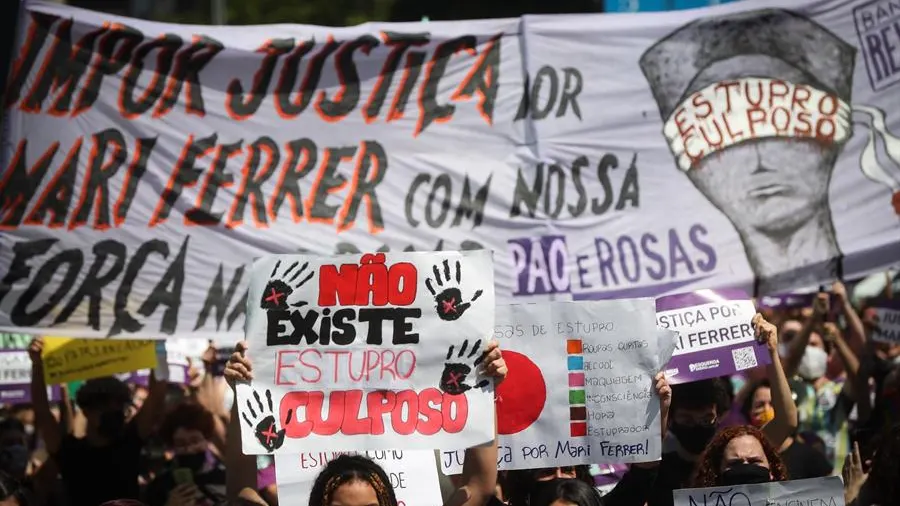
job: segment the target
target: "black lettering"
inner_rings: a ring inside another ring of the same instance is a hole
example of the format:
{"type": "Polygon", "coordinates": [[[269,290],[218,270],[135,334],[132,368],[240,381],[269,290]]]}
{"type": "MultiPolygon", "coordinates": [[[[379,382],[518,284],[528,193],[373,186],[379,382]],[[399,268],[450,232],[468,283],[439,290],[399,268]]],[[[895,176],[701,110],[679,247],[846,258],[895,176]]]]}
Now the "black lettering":
{"type": "Polygon", "coordinates": [[[390,308],[383,311],[389,312],[393,321],[393,326],[392,345],[407,345],[419,343],[419,334],[413,332],[413,324],[406,319],[416,319],[421,318],[421,308],[390,308]]]}
{"type": "Polygon", "coordinates": [[[119,97],[119,109],[125,118],[134,118],[144,114],[152,108],[164,94],[167,82],[166,78],[170,72],[177,52],[183,43],[181,38],[173,34],[166,34],[161,37],[141,45],[135,52],[124,76],[119,97]],[[144,73],[144,61],[154,50],[158,50],[155,67],[151,83],[147,86],[139,85],[138,80],[144,73]],[[139,86],[144,89],[140,97],[135,98],[135,92],[139,86]]]}
{"type": "Polygon", "coordinates": [[[364,141],[360,155],[361,159],[354,177],[355,185],[355,190],[350,196],[350,200],[339,226],[340,230],[350,229],[354,223],[361,204],[364,199],[368,200],[370,230],[377,231],[383,229],[384,223],[381,209],[375,189],[385,178],[388,167],[387,157],[384,149],[381,144],[375,141],[364,141]]]}
{"type": "Polygon", "coordinates": [[[150,222],[150,226],[155,226],[165,221],[168,217],[174,204],[179,198],[185,186],[193,186],[200,178],[202,171],[194,166],[198,158],[205,156],[215,146],[217,139],[217,133],[208,137],[196,140],[191,135],[174,169],[166,188],[162,193],[159,201],[150,222]]]}
{"type": "Polygon", "coordinates": [[[367,34],[357,37],[354,41],[344,44],[335,57],[336,68],[341,87],[337,93],[340,97],[337,101],[327,98],[323,92],[316,107],[325,121],[336,122],[344,118],[357,106],[360,96],[360,79],[353,58],[354,52],[361,49],[365,54],[369,54],[372,49],[378,46],[380,42],[376,37],[367,34]]]}
{"type": "Polygon", "coordinates": [[[159,253],[164,259],[168,257],[169,251],[168,243],[159,239],[153,239],[142,244],[135,253],[128,265],[121,283],[117,291],[114,303],[114,320],[107,337],[115,336],[123,332],[133,333],[141,330],[144,326],[134,318],[128,311],[128,306],[131,290],[136,279],[151,253],[159,253]]]}
{"type": "Polygon", "coordinates": [[[27,166],[26,156],[28,140],[23,138],[19,143],[18,148],[0,183],[0,229],[14,229],[21,223],[28,204],[38,189],[54,158],[59,148],[59,142],[53,143],[31,167],[27,166]]]}
{"type": "Polygon", "coordinates": [[[172,85],[168,87],[162,101],[154,114],[158,116],[164,115],[170,111],[178,101],[182,89],[186,84],[188,93],[185,103],[185,111],[189,114],[193,114],[201,117],[205,116],[205,105],[202,95],[202,87],[199,80],[200,73],[224,47],[221,42],[206,36],[198,36],[191,45],[177,56],[175,67],[172,78],[172,85]]]}
{"type": "Polygon", "coordinates": [[[534,218],[540,196],[544,185],[543,181],[544,165],[540,163],[534,168],[535,178],[531,188],[528,188],[523,172],[522,168],[518,168],[516,186],[514,192],[513,201],[510,210],[510,217],[517,217],[523,214],[520,206],[524,203],[528,211],[528,217],[534,218]]]}
{"type": "Polygon", "coordinates": [[[108,181],[115,176],[119,169],[126,160],[127,150],[124,136],[116,129],[107,129],[94,135],[94,144],[92,150],[92,155],[82,187],[81,198],[69,226],[70,230],[86,224],[92,210],[96,210],[95,215],[94,227],[99,230],[105,230],[111,225],[108,181]],[[107,153],[112,150],[112,158],[107,162],[107,153]]]}
{"type": "Polygon", "coordinates": [[[148,317],[153,314],[160,305],[166,306],[161,320],[160,331],[166,334],[173,334],[177,327],[182,291],[185,275],[185,258],[190,237],[188,236],[184,241],[177,256],[167,269],[162,278],[153,289],[149,296],[138,309],[138,313],[148,317]]]}
{"type": "Polygon", "coordinates": [[[293,221],[298,223],[304,215],[303,199],[299,184],[300,180],[306,177],[317,164],[318,156],[317,148],[314,142],[309,139],[298,139],[288,143],[289,157],[282,172],[270,205],[269,213],[275,220],[285,199],[290,197],[293,221]]]}
{"type": "Polygon", "coordinates": [[[586,191],[581,176],[581,170],[588,167],[589,162],[586,156],[580,156],[572,162],[571,170],[572,178],[578,198],[578,202],[574,205],[568,204],[568,210],[573,217],[578,217],[584,212],[587,206],[587,200],[586,191]]]}
{"type": "Polygon", "coordinates": [[[53,257],[40,268],[28,287],[20,296],[16,302],[10,314],[10,320],[15,326],[28,327],[37,325],[61,302],[75,282],[83,264],[83,255],[81,251],[76,249],[62,251],[53,257]],[[65,267],[66,271],[62,281],[56,285],[56,290],[48,297],[44,303],[33,311],[29,312],[28,307],[41,292],[43,288],[51,286],[53,278],[61,267],[65,267]]]}
{"type": "Polygon", "coordinates": [[[455,217],[450,227],[455,227],[460,225],[463,219],[472,219],[474,217],[472,228],[480,226],[483,220],[484,212],[484,207],[487,199],[492,178],[492,173],[483,186],[477,191],[473,201],[468,177],[464,178],[464,183],[462,196],[456,210],[455,217]]]}
{"type": "Polygon", "coordinates": [[[53,322],[56,325],[66,322],[80,305],[84,299],[88,298],[88,324],[95,330],[100,330],[100,311],[103,300],[102,290],[118,277],[125,265],[127,254],[126,247],[120,242],[110,239],[96,243],[93,248],[94,260],[79,288],[53,322]],[[112,265],[105,272],[101,274],[108,257],[113,257],[112,265]]]}
{"type": "Polygon", "coordinates": [[[147,169],[147,165],[152,154],[155,148],[157,139],[153,138],[142,138],[137,140],[137,153],[132,164],[129,166],[125,181],[118,200],[114,208],[114,218],[116,226],[120,226],[124,223],[140,182],[147,169]]]}
{"type": "Polygon", "coordinates": [[[455,106],[451,104],[438,104],[436,100],[440,81],[443,77],[451,57],[461,51],[467,50],[471,52],[477,48],[477,41],[474,36],[466,35],[444,42],[437,47],[428,68],[420,95],[420,117],[414,135],[416,136],[423,132],[434,122],[441,122],[451,119],[455,110],[455,106]]]}
{"type": "Polygon", "coordinates": [[[219,189],[233,185],[233,174],[226,171],[228,160],[233,156],[241,152],[244,141],[240,140],[235,143],[220,145],[210,172],[205,180],[199,195],[200,202],[198,206],[190,209],[185,213],[185,223],[189,225],[215,225],[220,223],[224,212],[213,212],[212,207],[219,189]]]}
{"type": "Polygon", "coordinates": [[[336,214],[340,206],[328,204],[326,200],[332,190],[343,186],[346,182],[345,176],[337,172],[338,167],[343,160],[348,159],[352,159],[359,148],[355,147],[327,148],[327,162],[313,194],[313,204],[310,210],[310,219],[332,220],[336,214]]]}
{"type": "Polygon", "coordinates": [[[137,46],[144,38],[141,32],[133,28],[122,25],[114,25],[99,43],[98,57],[95,61],[92,71],[79,97],[74,114],[78,114],[93,106],[99,96],[100,90],[104,76],[114,76],[120,72],[131,59],[134,51],[137,46]]]}
{"type": "Polygon", "coordinates": [[[268,224],[266,213],[265,198],[262,191],[262,186],[272,175],[280,160],[280,153],[277,143],[269,137],[261,137],[249,146],[250,157],[245,166],[242,186],[235,198],[234,204],[230,213],[228,226],[233,227],[242,224],[245,207],[248,201],[252,200],[253,217],[258,227],[268,224]],[[262,152],[266,153],[266,163],[262,165],[262,152]]]}
{"type": "Polygon", "coordinates": [[[245,97],[245,89],[239,78],[234,78],[230,83],[227,89],[227,100],[226,107],[230,116],[234,119],[240,121],[246,119],[256,113],[268,92],[275,68],[280,57],[291,50],[294,46],[294,39],[277,39],[266,42],[257,52],[265,54],[259,68],[254,75],[253,83],[249,95],[245,97]]]}
{"type": "Polygon", "coordinates": [[[385,45],[393,48],[386,59],[381,71],[379,80],[376,84],[364,109],[364,115],[367,122],[373,122],[380,113],[394,79],[395,74],[399,67],[405,53],[412,47],[428,44],[429,38],[427,33],[413,33],[409,34],[392,32],[382,32],[385,45]]]}
{"type": "Polygon", "coordinates": [[[616,169],[619,164],[618,159],[615,155],[609,154],[605,154],[601,159],[597,168],[597,176],[603,188],[603,199],[602,204],[596,197],[592,199],[592,212],[596,215],[601,215],[608,211],[612,203],[612,199],[613,192],[608,173],[609,169],[616,169]]]}
{"type": "Polygon", "coordinates": [[[332,334],[332,342],[336,345],[349,345],[356,339],[356,329],[352,322],[356,319],[356,312],[354,308],[343,308],[336,311],[332,319],[332,324],[334,331],[332,334]]]}
{"type": "Polygon", "coordinates": [[[17,281],[27,279],[31,276],[32,268],[28,265],[28,261],[35,257],[46,254],[50,249],[58,240],[49,238],[30,241],[17,242],[12,246],[13,258],[8,271],[0,283],[0,301],[4,300],[6,296],[17,281]]]}
{"type": "Polygon", "coordinates": [[[556,117],[561,119],[567,112],[570,105],[573,112],[578,119],[582,120],[581,112],[577,100],[578,95],[581,93],[583,86],[583,79],[579,70],[571,67],[563,67],[564,77],[564,83],[560,100],[560,105],[557,111],[556,117]]]}
{"type": "Polygon", "coordinates": [[[224,288],[224,266],[220,263],[215,277],[202,307],[196,323],[194,327],[195,331],[205,326],[210,313],[214,311],[215,330],[219,331],[223,320],[230,305],[243,276],[245,266],[239,266],[235,271],[227,288],[224,288]]]}
{"type": "Polygon", "coordinates": [[[559,92],[559,84],[555,69],[548,65],[544,65],[537,72],[530,96],[531,112],[532,119],[536,121],[545,119],[550,113],[556,105],[557,96],[559,92]],[[549,85],[549,90],[547,93],[547,100],[543,107],[539,106],[540,102],[541,90],[545,82],[549,85]]]}

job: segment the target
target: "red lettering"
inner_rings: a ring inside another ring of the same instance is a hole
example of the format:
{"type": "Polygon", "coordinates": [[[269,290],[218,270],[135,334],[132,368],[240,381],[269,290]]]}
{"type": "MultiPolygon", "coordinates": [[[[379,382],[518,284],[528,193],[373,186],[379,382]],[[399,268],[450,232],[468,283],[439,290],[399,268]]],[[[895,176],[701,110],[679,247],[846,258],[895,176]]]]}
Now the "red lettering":
{"type": "Polygon", "coordinates": [[[790,89],[788,85],[782,81],[774,80],[769,82],[769,107],[774,107],[775,100],[776,98],[783,99],[787,97],[790,89]]]}
{"type": "Polygon", "coordinates": [[[292,381],[287,381],[282,378],[282,373],[283,369],[288,368],[293,369],[294,368],[293,364],[289,366],[284,365],[283,358],[286,355],[296,355],[299,359],[299,352],[290,350],[282,350],[277,353],[276,358],[275,385],[280,386],[296,385],[296,382],[292,381]]]}
{"type": "Polygon", "coordinates": [[[834,95],[828,94],[823,97],[819,102],[818,107],[818,111],[822,114],[828,116],[832,115],[836,113],[838,108],[838,100],[834,95]],[[823,106],[828,103],[828,110],[826,111],[823,106]]]}
{"type": "Polygon", "coordinates": [[[415,301],[417,293],[417,271],[414,264],[406,262],[400,262],[391,266],[389,270],[389,293],[388,297],[391,304],[399,306],[406,306],[411,304],[415,301]]]}
{"type": "Polygon", "coordinates": [[[748,123],[750,130],[750,136],[753,137],[757,136],[755,125],[761,125],[765,124],[767,115],[765,111],[757,108],[747,109],[747,115],[748,123]]]}
{"type": "Polygon", "coordinates": [[[704,108],[706,112],[695,111],[695,116],[699,119],[705,119],[711,114],[713,110],[712,105],[706,98],[703,93],[698,92],[692,96],[692,105],[696,108],[704,108]]]}
{"type": "Polygon", "coordinates": [[[468,407],[466,395],[448,395],[435,388],[428,388],[419,392],[408,390],[398,392],[353,390],[330,392],[328,402],[328,415],[323,417],[325,393],[320,391],[306,392],[290,392],[283,397],[280,406],[280,415],[288,439],[302,439],[311,435],[330,436],[340,433],[347,435],[382,435],[389,431],[401,435],[420,434],[430,436],[442,431],[451,435],[462,431],[468,420],[468,407]],[[390,430],[385,424],[386,415],[390,415],[390,430]],[[366,407],[365,416],[360,413],[364,402],[366,407]]]}
{"type": "Polygon", "coordinates": [[[385,260],[385,256],[382,252],[374,255],[370,254],[363,255],[360,264],[357,277],[356,296],[355,304],[361,306],[375,305],[376,306],[386,306],[388,303],[388,270],[384,264],[385,260]]]}
{"type": "Polygon", "coordinates": [[[342,264],[339,272],[336,266],[332,265],[321,265],[319,272],[319,294],[318,305],[321,307],[335,306],[339,304],[343,306],[354,305],[356,298],[356,282],[358,267],[356,264],[342,264]]]}
{"type": "Polygon", "coordinates": [[[791,103],[791,109],[797,109],[797,105],[802,111],[807,109],[806,105],[806,101],[811,97],[811,93],[809,89],[802,85],[795,85],[792,96],[791,103]]]}

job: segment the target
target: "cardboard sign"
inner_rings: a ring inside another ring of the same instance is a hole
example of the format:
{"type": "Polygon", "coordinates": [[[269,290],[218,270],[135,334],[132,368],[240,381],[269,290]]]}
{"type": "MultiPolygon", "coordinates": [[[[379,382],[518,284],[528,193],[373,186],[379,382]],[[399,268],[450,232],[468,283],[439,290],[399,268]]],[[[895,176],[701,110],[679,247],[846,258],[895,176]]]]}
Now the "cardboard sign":
{"type": "Polygon", "coordinates": [[[343,454],[359,454],[369,458],[382,467],[387,475],[396,495],[399,506],[441,506],[442,501],[433,451],[370,450],[365,452],[334,452],[304,453],[297,455],[275,455],[275,462],[278,485],[279,504],[307,504],[316,477],[330,461],[343,454]]]}
{"type": "Polygon", "coordinates": [[[871,335],[872,340],[882,342],[893,344],[900,344],[900,299],[881,299],[873,304],[873,308],[876,314],[878,325],[871,335]]]}
{"type": "MultiPolygon", "coordinates": [[[[626,463],[658,460],[660,456],[659,402],[655,392],[653,379],[660,367],[659,330],[655,327],[653,299],[628,299],[613,301],[579,302],[497,306],[494,336],[500,341],[509,371],[507,378],[496,390],[499,443],[499,469],[524,469],[598,463],[626,463]]],[[[446,474],[458,474],[462,467],[464,451],[442,451],[441,471],[446,474]]],[[[671,335],[666,333],[664,340],[671,345],[671,335]]]]}
{"type": "Polygon", "coordinates": [[[157,363],[156,342],[148,340],[115,340],[77,339],[61,337],[45,337],[43,353],[45,379],[48,385],[66,383],[73,381],[90,379],[156,367],[157,363]]]}
{"type": "Polygon", "coordinates": [[[324,257],[297,255],[271,256],[254,262],[249,295],[246,335],[255,371],[252,385],[238,385],[237,391],[243,434],[243,449],[246,454],[287,453],[322,450],[343,451],[366,449],[430,449],[442,447],[469,447],[494,440],[493,382],[482,375],[483,352],[493,332],[494,313],[492,254],[482,250],[466,252],[365,254],[324,257]]]}
{"type": "Polygon", "coordinates": [[[743,292],[736,290],[701,290],[696,292],[669,296],[657,299],[657,324],[662,328],[676,331],[678,335],[673,356],[665,371],[670,383],[677,384],[730,374],[770,363],[771,358],[764,344],[757,343],[751,321],[756,313],[755,306],[743,292]]]}
{"type": "Polygon", "coordinates": [[[844,506],[843,482],[839,476],[749,485],[741,485],[729,487],[723,487],[674,490],[674,506],[791,506],[798,505],[844,506]]]}

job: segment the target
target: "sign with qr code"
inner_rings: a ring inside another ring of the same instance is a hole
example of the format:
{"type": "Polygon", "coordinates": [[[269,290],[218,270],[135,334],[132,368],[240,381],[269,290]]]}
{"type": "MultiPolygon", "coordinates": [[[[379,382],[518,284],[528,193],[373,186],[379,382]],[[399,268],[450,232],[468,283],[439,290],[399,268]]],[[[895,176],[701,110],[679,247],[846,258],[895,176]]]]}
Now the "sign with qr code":
{"type": "Polygon", "coordinates": [[[764,345],[757,343],[750,323],[756,311],[754,304],[745,293],[739,290],[702,290],[694,292],[663,297],[656,300],[658,326],[677,332],[675,351],[666,369],[666,376],[672,384],[683,383],[731,374],[771,363],[770,357],[764,345]]]}

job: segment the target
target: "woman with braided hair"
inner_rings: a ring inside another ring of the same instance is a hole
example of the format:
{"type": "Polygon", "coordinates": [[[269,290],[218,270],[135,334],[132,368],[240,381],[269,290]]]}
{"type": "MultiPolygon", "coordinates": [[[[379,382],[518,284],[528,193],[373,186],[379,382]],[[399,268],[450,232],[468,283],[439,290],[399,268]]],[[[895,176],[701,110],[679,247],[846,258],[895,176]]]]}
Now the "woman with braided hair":
{"type": "Polygon", "coordinates": [[[318,476],[311,490],[309,501],[309,506],[328,506],[332,504],[370,506],[394,506],[398,504],[395,493],[385,472],[379,465],[364,456],[352,455],[342,455],[328,463],[318,476]]]}
{"type": "MultiPolygon", "coordinates": [[[[360,456],[343,455],[330,462],[317,477],[309,498],[308,506],[399,506],[392,486],[383,469],[371,460],[360,456]]],[[[498,447],[495,433],[493,444],[466,449],[462,480],[456,492],[445,502],[445,506],[484,506],[493,498],[496,488],[498,447]]],[[[256,493],[256,472],[255,457],[243,455],[240,437],[240,424],[235,401],[229,424],[227,448],[227,495],[232,503],[262,505],[266,504],[256,493]]],[[[247,343],[239,342],[226,366],[225,376],[231,385],[239,381],[249,381],[253,378],[251,362],[246,355],[247,343]]],[[[508,371],[497,342],[492,340],[485,349],[482,364],[486,375],[494,378],[495,384],[505,379],[508,371]]]]}

